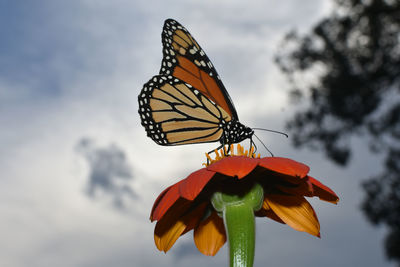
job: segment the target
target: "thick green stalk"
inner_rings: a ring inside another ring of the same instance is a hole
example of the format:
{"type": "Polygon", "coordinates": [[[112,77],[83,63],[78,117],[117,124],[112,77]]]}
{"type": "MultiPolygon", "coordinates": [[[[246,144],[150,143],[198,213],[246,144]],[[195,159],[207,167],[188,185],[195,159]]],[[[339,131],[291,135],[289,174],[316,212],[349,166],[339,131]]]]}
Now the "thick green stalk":
{"type": "Polygon", "coordinates": [[[253,266],[254,257],[255,249],[255,226],[253,210],[249,207],[245,205],[233,205],[226,207],[224,214],[223,215],[226,231],[227,232],[230,251],[230,267],[240,267],[244,266],[249,267],[253,266]]]}
{"type": "Polygon", "coordinates": [[[213,195],[212,199],[212,203],[215,209],[221,214],[224,221],[225,228],[228,238],[230,253],[230,267],[252,267],[254,262],[255,242],[255,228],[254,211],[255,211],[261,208],[263,200],[263,190],[261,186],[256,183],[249,191],[244,194],[239,195],[235,194],[218,192],[213,195]]]}

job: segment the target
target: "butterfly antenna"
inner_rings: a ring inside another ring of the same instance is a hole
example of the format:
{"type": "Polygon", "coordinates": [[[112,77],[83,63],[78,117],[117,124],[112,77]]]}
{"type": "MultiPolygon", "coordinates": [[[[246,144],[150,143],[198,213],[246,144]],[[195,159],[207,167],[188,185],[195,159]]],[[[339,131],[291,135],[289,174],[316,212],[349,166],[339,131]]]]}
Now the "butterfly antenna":
{"type": "Polygon", "coordinates": [[[264,147],[271,155],[273,157],[274,157],[273,153],[268,149],[266,145],[262,142],[260,138],[258,138],[258,137],[255,133],[254,135],[257,139],[264,147]]]}
{"type": "Polygon", "coordinates": [[[288,138],[288,134],[287,134],[283,132],[273,130],[261,128],[251,128],[254,130],[261,130],[270,132],[277,133],[283,135],[288,138]]]}

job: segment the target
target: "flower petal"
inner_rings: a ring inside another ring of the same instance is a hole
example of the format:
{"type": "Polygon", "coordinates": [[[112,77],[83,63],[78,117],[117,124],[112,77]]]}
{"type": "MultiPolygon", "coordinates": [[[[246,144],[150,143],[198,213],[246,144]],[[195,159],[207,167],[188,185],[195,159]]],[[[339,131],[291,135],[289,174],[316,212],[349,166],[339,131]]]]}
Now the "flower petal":
{"type": "Polygon", "coordinates": [[[165,224],[168,225],[168,231],[164,230],[165,226],[160,222],[162,221],[158,222],[157,223],[154,236],[154,240],[157,247],[160,251],[162,251],[166,252],[171,248],[182,233],[185,230],[186,226],[184,222],[180,220],[177,220],[173,225],[170,221],[165,224]],[[162,234],[157,234],[158,231],[162,232],[162,234]],[[162,229],[161,228],[165,231],[163,231],[157,229],[162,229]],[[160,224],[161,226],[157,228],[160,224]]]}
{"type": "Polygon", "coordinates": [[[190,213],[191,218],[186,227],[186,228],[182,234],[183,235],[188,232],[195,228],[198,224],[200,220],[204,218],[207,208],[207,207],[209,203],[207,202],[203,202],[194,208],[194,210],[190,213]]]}
{"type": "Polygon", "coordinates": [[[179,185],[184,181],[182,180],[177,183],[176,183],[165,190],[164,190],[156,200],[153,206],[150,218],[152,222],[153,221],[156,220],[160,220],[170,207],[178,200],[179,196],[179,185]]]}
{"type": "Polygon", "coordinates": [[[215,172],[214,171],[210,171],[205,168],[203,168],[190,174],[187,178],[183,180],[179,187],[179,192],[180,196],[189,200],[194,200],[204,187],[212,178],[215,174],[215,172]]]}
{"type": "Polygon", "coordinates": [[[311,181],[313,188],[313,194],[314,196],[318,196],[321,200],[324,200],[335,204],[339,201],[339,197],[335,194],[335,192],[328,187],[324,185],[320,182],[312,177],[309,176],[309,180],[311,181]]]}
{"type": "Polygon", "coordinates": [[[210,256],[214,256],[224,244],[226,241],[226,236],[223,221],[217,214],[215,210],[207,219],[203,221],[195,228],[194,233],[194,241],[199,251],[205,255],[210,256]]]}
{"type": "Polygon", "coordinates": [[[156,245],[159,250],[165,252],[169,250],[173,245],[186,228],[188,224],[185,222],[184,218],[180,218],[184,212],[189,208],[190,202],[186,200],[181,198],[176,203],[176,205],[172,206],[165,216],[157,222],[154,232],[154,240],[156,245]]]}
{"type": "Polygon", "coordinates": [[[263,167],[271,171],[281,174],[293,177],[300,178],[305,178],[308,173],[310,168],[306,165],[296,161],[290,159],[278,157],[263,157],[265,158],[261,158],[259,162],[259,166],[263,167]]]}
{"type": "Polygon", "coordinates": [[[284,224],[286,223],[277,215],[276,214],[276,213],[271,210],[268,210],[265,212],[266,216],[267,217],[273,220],[274,220],[279,223],[284,224]]]}
{"type": "Polygon", "coordinates": [[[157,247],[160,251],[167,252],[181,235],[194,228],[195,224],[196,226],[203,215],[206,205],[199,205],[194,209],[189,212],[188,211],[192,203],[182,198],[180,198],[168,211],[162,219],[157,222],[154,233],[154,240],[157,247]]]}
{"type": "Polygon", "coordinates": [[[263,205],[261,209],[255,212],[255,215],[258,217],[267,217],[280,223],[285,224],[271,209],[268,205],[265,199],[264,200],[263,205]]]}
{"type": "Polygon", "coordinates": [[[155,219],[153,217],[154,210],[155,210],[161,200],[168,191],[173,185],[166,188],[166,189],[162,191],[155,201],[152,208],[150,216],[150,220],[153,222],[155,219]]]}
{"type": "Polygon", "coordinates": [[[284,183],[277,183],[275,186],[277,189],[290,195],[307,196],[313,196],[313,188],[311,183],[308,179],[308,177],[300,180],[300,183],[292,183],[288,182],[284,183]]]}
{"type": "Polygon", "coordinates": [[[231,157],[226,157],[219,161],[212,164],[207,167],[207,169],[227,176],[236,177],[240,179],[247,175],[257,166],[260,159],[256,158],[251,158],[243,156],[229,156],[231,157]]]}
{"type": "Polygon", "coordinates": [[[265,200],[270,208],[287,224],[296,230],[306,232],[312,235],[320,237],[320,226],[316,215],[312,207],[309,203],[304,197],[300,196],[281,195],[273,194],[269,194],[265,196],[265,200]]]}

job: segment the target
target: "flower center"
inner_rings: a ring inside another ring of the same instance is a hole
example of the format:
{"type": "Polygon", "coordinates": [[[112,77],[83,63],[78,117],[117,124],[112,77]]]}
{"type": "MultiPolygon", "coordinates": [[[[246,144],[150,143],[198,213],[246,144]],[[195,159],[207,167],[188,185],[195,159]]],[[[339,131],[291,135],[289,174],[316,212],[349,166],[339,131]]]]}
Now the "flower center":
{"type": "Polygon", "coordinates": [[[251,158],[260,158],[260,154],[256,155],[255,151],[255,147],[253,146],[250,147],[250,150],[245,150],[244,147],[237,143],[236,152],[235,154],[233,143],[232,145],[231,143],[229,151],[227,150],[228,146],[224,146],[219,150],[215,149],[214,151],[215,155],[215,159],[211,158],[210,154],[206,153],[205,154],[208,162],[201,164],[207,167],[208,166],[226,157],[231,156],[243,156],[251,158]]]}

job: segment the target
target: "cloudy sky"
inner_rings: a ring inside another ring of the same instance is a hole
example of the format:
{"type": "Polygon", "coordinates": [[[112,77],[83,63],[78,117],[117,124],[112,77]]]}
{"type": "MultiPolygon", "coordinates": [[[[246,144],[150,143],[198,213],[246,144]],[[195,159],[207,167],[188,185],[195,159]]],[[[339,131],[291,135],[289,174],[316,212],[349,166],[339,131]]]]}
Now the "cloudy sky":
{"type": "MultiPolygon", "coordinates": [[[[174,18],[188,28],[214,63],[235,104],[242,122],[249,126],[283,130],[284,121],[294,112],[286,97],[289,85],[272,61],[285,32],[295,28],[304,32],[332,9],[330,2],[317,0],[253,1],[186,1],[182,0],[166,1],[89,0],[79,1],[7,1],[0,1],[0,148],[0,266],[15,267],[75,266],[79,267],[126,266],[228,266],[227,245],[214,257],[207,257],[197,252],[190,233],[180,239],[167,255],[158,251],[153,242],[153,225],[148,218],[151,207],[157,195],[166,187],[201,167],[205,152],[215,148],[215,144],[174,147],[159,147],[146,137],[137,113],[137,96],[143,84],[159,70],[161,59],[161,30],[165,19],[174,18]]],[[[368,150],[355,138],[353,144],[359,147],[350,167],[339,169],[317,152],[293,149],[288,138],[262,132],[261,137],[275,155],[294,158],[311,166],[311,174],[336,191],[341,199],[337,206],[312,200],[321,224],[321,240],[266,219],[257,219],[257,241],[255,266],[395,266],[385,260],[382,244],[385,229],[373,228],[365,219],[359,208],[363,196],[359,181],[379,172],[380,160],[368,156],[368,150]]]]}

